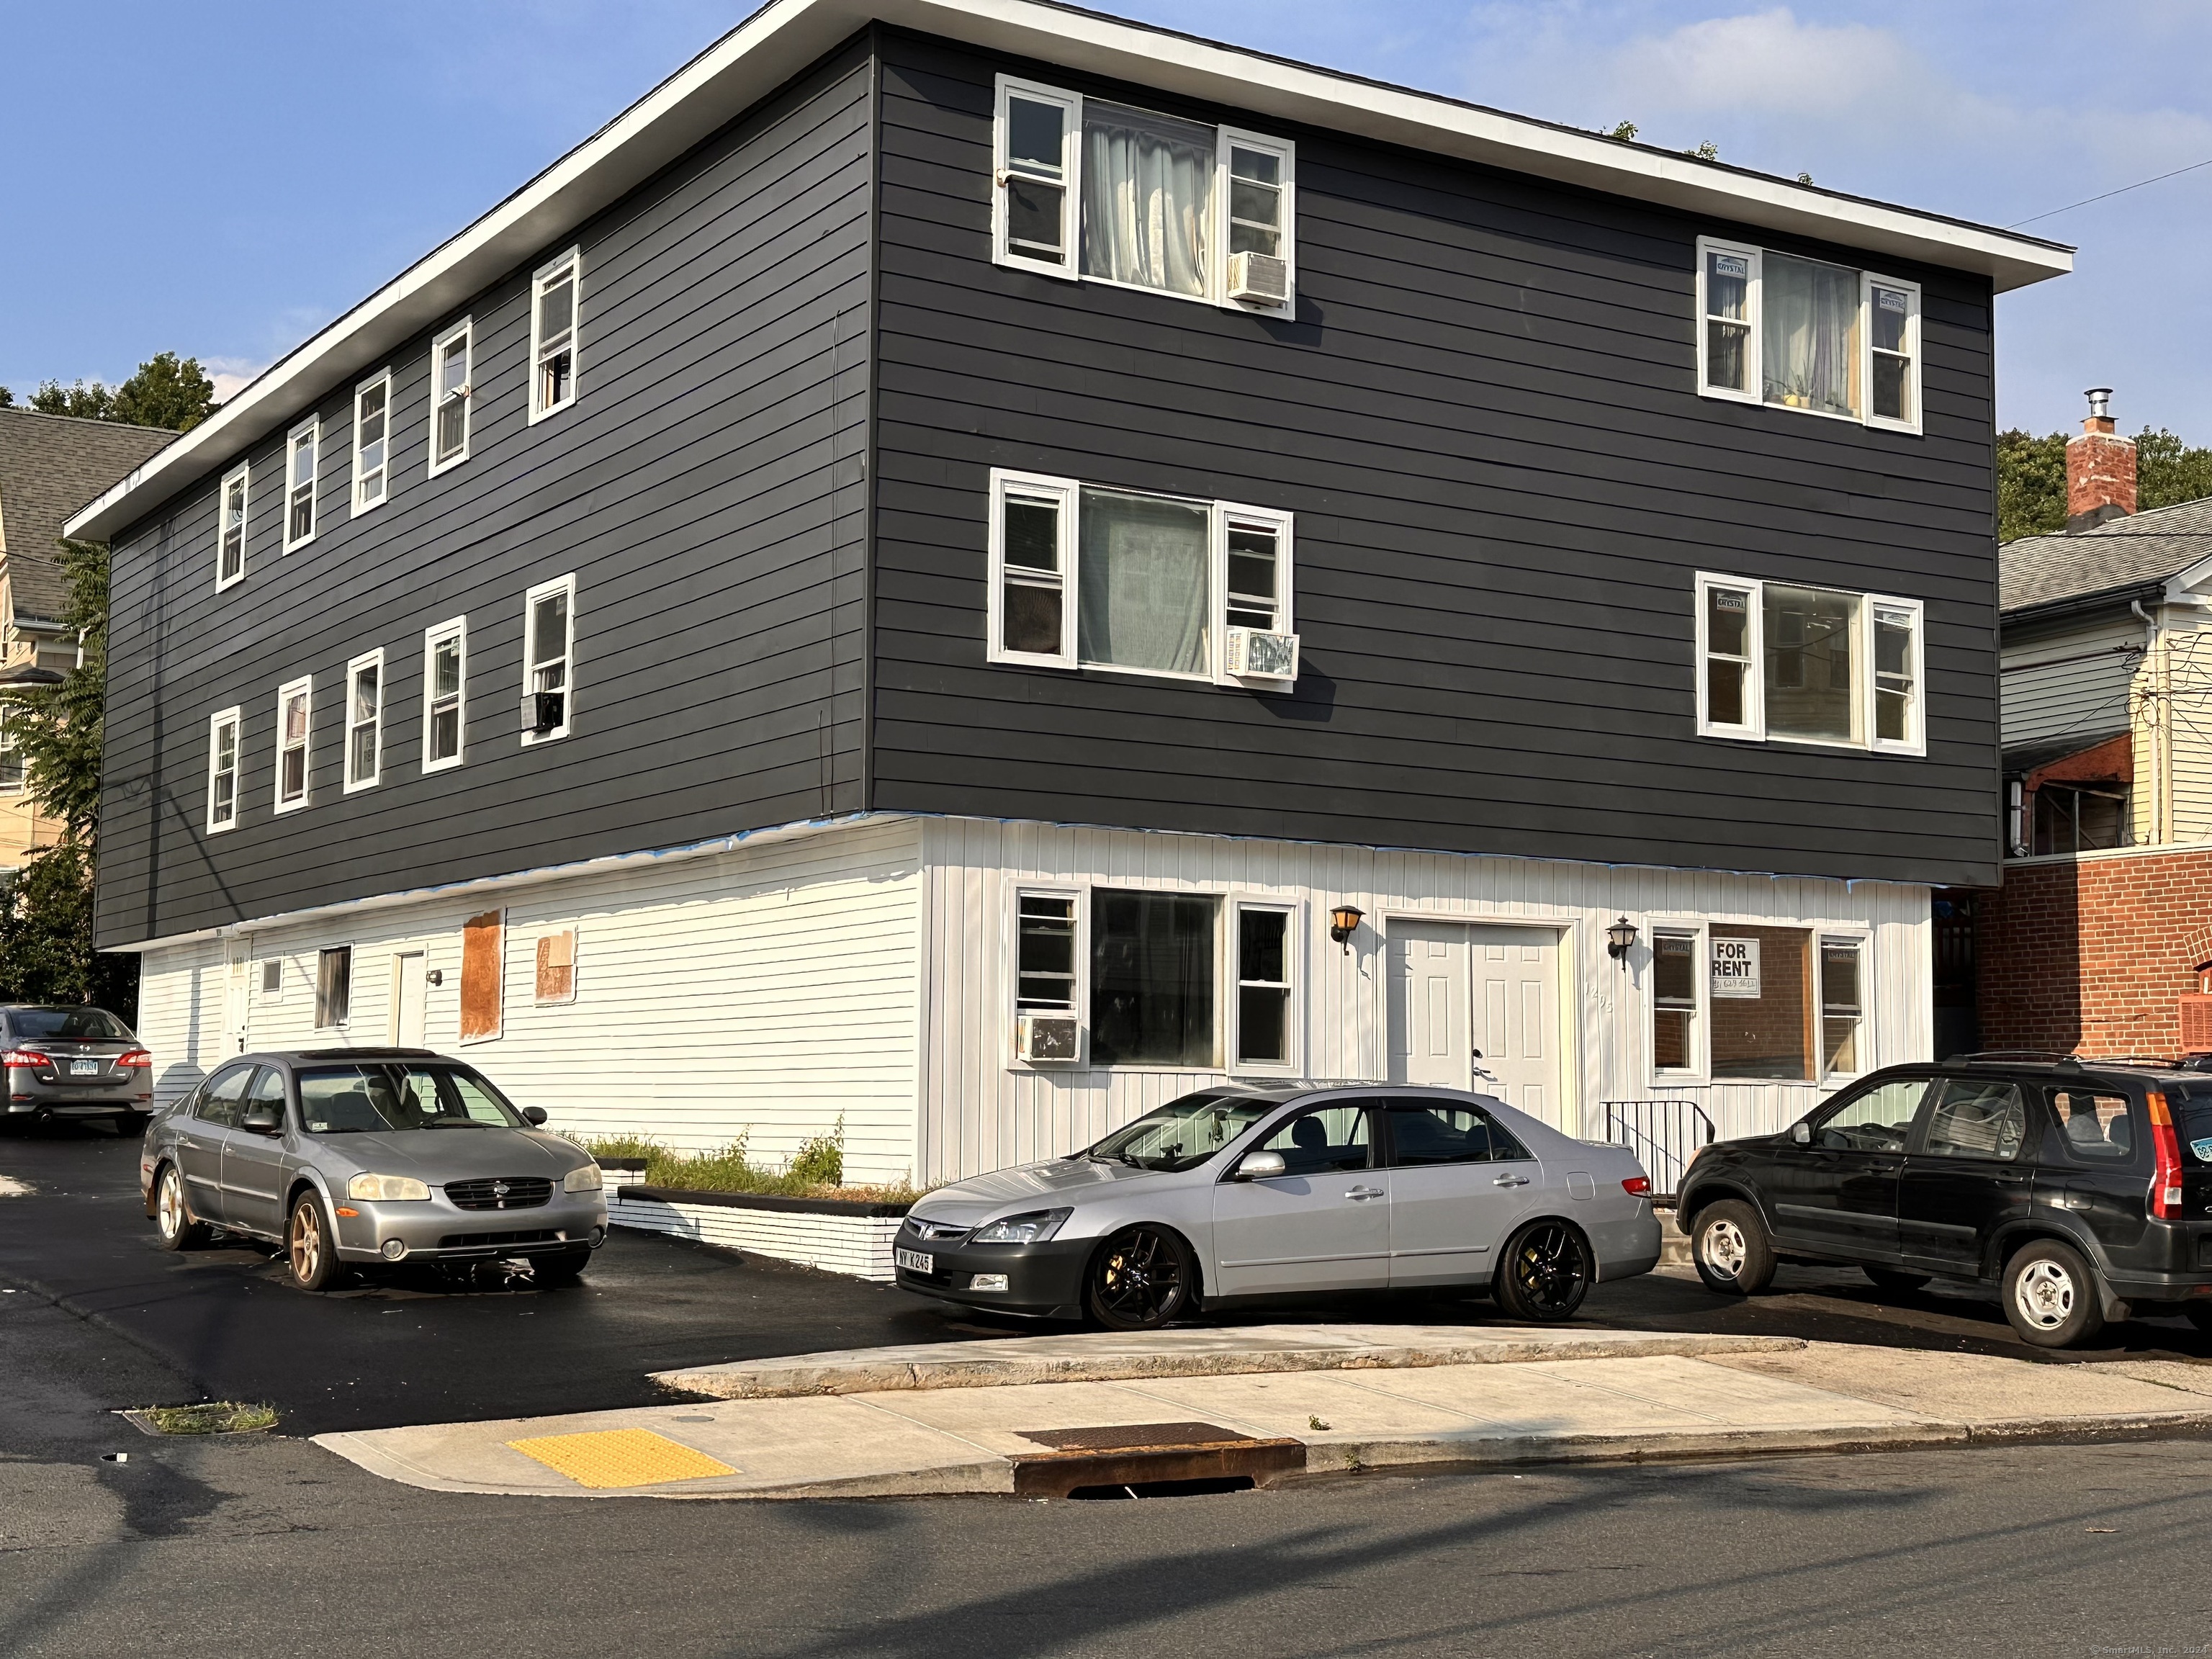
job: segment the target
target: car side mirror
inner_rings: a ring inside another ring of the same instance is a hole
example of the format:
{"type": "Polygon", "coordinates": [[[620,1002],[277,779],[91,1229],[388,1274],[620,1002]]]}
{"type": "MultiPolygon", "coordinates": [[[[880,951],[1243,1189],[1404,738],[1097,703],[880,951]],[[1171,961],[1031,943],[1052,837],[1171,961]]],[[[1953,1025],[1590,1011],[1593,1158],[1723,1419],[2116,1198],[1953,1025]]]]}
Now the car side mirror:
{"type": "Polygon", "coordinates": [[[250,1105],[246,1108],[240,1120],[240,1127],[250,1132],[264,1134],[274,1134],[282,1128],[282,1109],[264,1103],[250,1105]]]}
{"type": "Polygon", "coordinates": [[[542,1126],[548,1121],[548,1112],[544,1109],[534,1106],[523,1108],[523,1115],[528,1122],[534,1127],[542,1126]]]}
{"type": "Polygon", "coordinates": [[[1255,1151],[1241,1158],[1234,1177],[1241,1182],[1282,1176],[1287,1172],[1287,1165],[1282,1153],[1270,1151],[1255,1151]]]}
{"type": "Polygon", "coordinates": [[[1791,1138],[1795,1143],[1802,1146],[1812,1144],[1812,1132],[1809,1125],[1802,1121],[1793,1125],[1791,1131],[1791,1138]]]}

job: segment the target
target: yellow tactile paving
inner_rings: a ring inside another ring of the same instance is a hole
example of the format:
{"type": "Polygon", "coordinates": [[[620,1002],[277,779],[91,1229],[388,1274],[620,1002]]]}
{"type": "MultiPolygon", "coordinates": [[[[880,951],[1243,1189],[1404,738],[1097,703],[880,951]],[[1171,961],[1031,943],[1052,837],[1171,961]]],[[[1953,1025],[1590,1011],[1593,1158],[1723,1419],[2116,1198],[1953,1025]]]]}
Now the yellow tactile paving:
{"type": "Polygon", "coordinates": [[[507,1441],[507,1445],[590,1489],[623,1488],[737,1474],[738,1471],[718,1460],[649,1430],[633,1427],[507,1441]]]}

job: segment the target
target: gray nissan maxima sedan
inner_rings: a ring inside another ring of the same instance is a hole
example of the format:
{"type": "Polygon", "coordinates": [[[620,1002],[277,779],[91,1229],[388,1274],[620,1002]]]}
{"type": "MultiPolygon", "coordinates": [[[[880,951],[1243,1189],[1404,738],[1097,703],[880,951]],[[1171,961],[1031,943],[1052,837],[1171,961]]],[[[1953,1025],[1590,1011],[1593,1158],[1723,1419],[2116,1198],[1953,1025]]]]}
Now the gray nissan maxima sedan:
{"type": "Polygon", "coordinates": [[[896,1237],[896,1279],[903,1287],[976,1308],[1092,1320],[1115,1329],[1153,1329],[1199,1309],[1323,1292],[1411,1287],[1488,1291],[1515,1320],[1547,1322],[1572,1316],[1590,1284],[1650,1272],[1662,1251],[1647,1175],[1626,1148],[1574,1139],[1490,1097],[1433,1088],[1304,1083],[1263,1088],[1212,1087],[1164,1104],[1084,1152],[959,1182],[929,1193],[916,1203],[896,1237]]]}
{"type": "Polygon", "coordinates": [[[518,1109],[475,1069],[429,1051],[367,1048],[247,1054],[223,1065],[149,1126],[141,1151],[141,1188],[164,1249],[184,1249],[205,1242],[212,1226],[267,1240],[284,1248],[295,1281],[310,1291],[331,1288],[351,1265],[528,1257],[543,1284],[574,1279],[605,1239],[608,1217],[599,1164],[576,1143],[541,1129],[544,1111],[518,1109]]]}

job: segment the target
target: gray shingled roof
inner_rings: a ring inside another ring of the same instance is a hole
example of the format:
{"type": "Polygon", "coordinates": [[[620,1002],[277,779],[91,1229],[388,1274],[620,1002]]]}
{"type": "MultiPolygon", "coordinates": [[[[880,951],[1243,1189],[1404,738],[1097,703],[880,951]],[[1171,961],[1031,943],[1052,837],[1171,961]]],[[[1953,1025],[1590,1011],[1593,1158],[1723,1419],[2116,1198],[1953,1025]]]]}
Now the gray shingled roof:
{"type": "Polygon", "coordinates": [[[2059,532],[2018,538],[2000,547],[2000,606],[2004,612],[2166,580],[2212,556],[2212,497],[2115,519],[2078,534],[2059,532]]]}
{"type": "Polygon", "coordinates": [[[178,435],[166,429],[52,416],[7,407],[0,410],[0,559],[17,614],[58,619],[67,604],[67,591],[58,562],[57,543],[66,519],[178,435]]]}

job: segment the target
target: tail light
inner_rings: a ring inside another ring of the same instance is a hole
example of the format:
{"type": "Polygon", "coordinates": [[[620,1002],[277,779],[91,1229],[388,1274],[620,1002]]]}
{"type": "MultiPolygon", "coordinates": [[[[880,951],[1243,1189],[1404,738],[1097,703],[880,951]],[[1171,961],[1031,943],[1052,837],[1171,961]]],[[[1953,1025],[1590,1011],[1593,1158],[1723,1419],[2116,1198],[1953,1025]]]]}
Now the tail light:
{"type": "Polygon", "coordinates": [[[40,1070],[51,1070],[54,1064],[52,1058],[46,1054],[31,1050],[12,1049],[0,1054],[0,1065],[8,1067],[24,1067],[40,1070]]]}
{"type": "Polygon", "coordinates": [[[115,1062],[116,1067],[119,1070],[151,1066],[153,1058],[149,1051],[142,1048],[128,1051],[118,1057],[115,1062]]]}
{"type": "Polygon", "coordinates": [[[1621,1184],[1625,1192],[1630,1195],[1642,1197],[1649,1196],[1651,1192],[1651,1183],[1647,1176],[1639,1176],[1623,1179],[1621,1184]]]}
{"type": "Polygon", "coordinates": [[[2152,1142],[2155,1158],[2155,1170],[2148,1195],[2152,1216],[2168,1220],[2179,1218],[2183,1212],[2183,1169],[2177,1137],[2165,1095],[2158,1090],[2148,1091],[2152,1142]]]}

